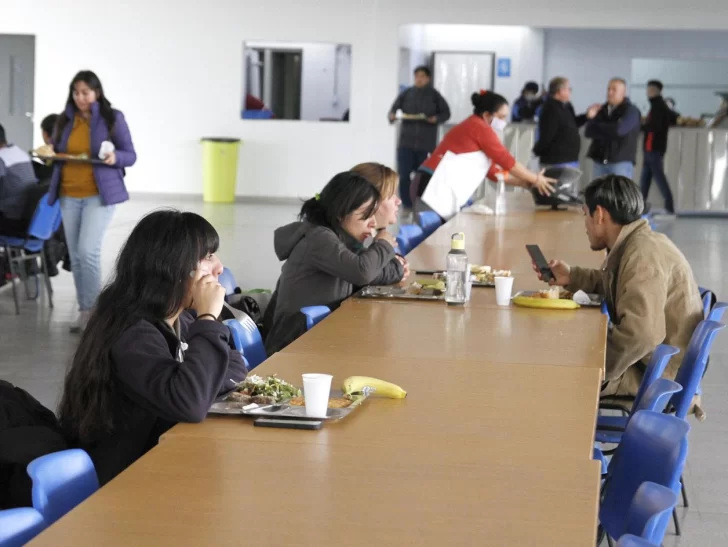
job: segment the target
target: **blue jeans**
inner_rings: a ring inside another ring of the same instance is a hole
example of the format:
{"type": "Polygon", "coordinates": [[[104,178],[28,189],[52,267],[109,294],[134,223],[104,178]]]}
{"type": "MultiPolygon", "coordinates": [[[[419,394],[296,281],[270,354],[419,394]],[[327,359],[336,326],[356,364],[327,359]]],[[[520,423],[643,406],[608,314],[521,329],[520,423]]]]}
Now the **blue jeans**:
{"type": "Polygon", "coordinates": [[[665,209],[670,213],[674,213],[674,209],[673,196],[667,179],[664,170],[664,156],[656,152],[644,152],[643,166],[640,183],[643,196],[646,202],[648,196],[652,180],[654,178],[665,202],[665,209]]]}
{"type": "Polygon", "coordinates": [[[115,206],[104,206],[99,195],[86,198],[74,198],[64,197],[60,198],[61,209],[66,240],[71,260],[72,271],[80,311],[92,310],[101,289],[101,248],[104,234],[113,215],[115,206]]]}
{"type": "Polygon", "coordinates": [[[400,196],[404,208],[408,209],[412,209],[413,205],[410,195],[411,176],[428,157],[429,153],[427,151],[423,151],[406,148],[398,148],[397,153],[397,159],[400,184],[400,196]]]}
{"type": "Polygon", "coordinates": [[[608,175],[614,175],[623,176],[631,179],[633,178],[634,166],[632,162],[626,161],[627,162],[622,162],[607,164],[593,162],[593,177],[596,178],[608,175]]]}

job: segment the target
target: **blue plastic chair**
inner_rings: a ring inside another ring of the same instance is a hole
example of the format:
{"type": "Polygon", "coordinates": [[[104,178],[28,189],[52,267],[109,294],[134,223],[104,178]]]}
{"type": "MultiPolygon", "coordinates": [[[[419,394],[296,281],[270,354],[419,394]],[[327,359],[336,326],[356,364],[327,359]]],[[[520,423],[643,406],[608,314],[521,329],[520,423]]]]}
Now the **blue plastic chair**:
{"type": "Polygon", "coordinates": [[[250,119],[267,120],[273,118],[273,112],[269,110],[266,109],[262,110],[242,110],[242,119],[250,119]]]}
{"type": "Polygon", "coordinates": [[[305,307],[300,310],[306,317],[307,330],[309,330],[329,315],[332,311],[326,306],[308,306],[310,307],[305,307]]]}
{"type": "Polygon", "coordinates": [[[431,211],[418,212],[418,218],[419,224],[422,228],[425,234],[425,238],[431,234],[441,226],[441,220],[440,216],[436,212],[431,211]]]}
{"type": "Polygon", "coordinates": [[[675,379],[684,389],[680,392],[675,394],[670,398],[669,410],[674,411],[677,417],[683,419],[687,417],[694,396],[697,392],[704,372],[713,342],[718,331],[725,328],[724,324],[714,321],[702,321],[695,330],[675,379]]]}
{"type": "Polygon", "coordinates": [[[677,502],[677,496],[671,489],[653,482],[644,482],[638,488],[628,510],[627,520],[624,533],[637,535],[647,540],[661,542],[665,532],[660,533],[659,526],[661,521],[667,521],[677,502]]]}
{"type": "Polygon", "coordinates": [[[256,324],[247,314],[243,320],[232,319],[226,320],[222,322],[228,326],[232,334],[233,342],[237,350],[241,352],[244,356],[248,370],[252,370],[266,360],[267,356],[261,335],[256,324]]]}
{"type": "Polygon", "coordinates": [[[218,278],[218,281],[222,287],[226,290],[226,297],[234,294],[238,286],[232,273],[231,270],[226,267],[224,267],[222,272],[218,278]]]}
{"type": "MultiPolygon", "coordinates": [[[[52,296],[53,292],[44,255],[45,242],[59,229],[61,223],[60,200],[52,206],[48,204],[48,194],[45,194],[39,201],[29,226],[27,236],[23,238],[13,237],[0,234],[0,247],[4,247],[6,256],[9,262],[10,272],[13,278],[26,270],[19,265],[28,262],[36,263],[39,258],[44,278],[49,301],[49,307],[53,308],[52,296]]],[[[13,281],[12,286],[16,310],[16,314],[20,314],[19,298],[16,285],[13,281]]],[[[39,292],[39,282],[36,274],[36,295],[31,297],[26,283],[26,296],[30,299],[38,298],[39,292]]]]}
{"type": "Polygon", "coordinates": [[[707,320],[712,321],[718,322],[722,322],[725,313],[728,308],[728,303],[722,302],[716,302],[716,304],[712,307],[707,316],[707,320]]]}
{"type": "MultiPolygon", "coordinates": [[[[609,538],[619,538],[627,531],[630,506],[624,500],[633,500],[641,484],[649,481],[665,487],[677,494],[680,488],[680,480],[687,456],[688,445],[687,436],[690,426],[686,421],[666,414],[649,411],[640,411],[631,418],[627,426],[624,436],[610,465],[599,515],[601,528],[609,538]]],[[[662,541],[670,516],[663,512],[650,526],[651,536],[644,538],[659,544],[662,541]]]]}
{"type": "Polygon", "coordinates": [[[621,537],[617,543],[617,547],[661,547],[658,545],[631,534],[628,534],[621,537]]]}
{"type": "MultiPolygon", "coordinates": [[[[663,378],[657,378],[647,389],[641,397],[639,403],[636,403],[633,411],[633,415],[642,410],[647,410],[657,412],[662,412],[666,407],[672,395],[681,391],[682,387],[676,382],[663,378]]],[[[595,434],[595,441],[601,443],[618,444],[621,440],[625,429],[630,417],[614,416],[605,417],[600,415],[597,424],[597,430],[595,434]],[[612,421],[608,418],[616,418],[612,421]]]]}
{"type": "Polygon", "coordinates": [[[408,244],[410,250],[418,246],[426,237],[424,231],[419,225],[413,224],[408,224],[400,226],[398,237],[399,236],[407,240],[408,244]]]}
{"type": "Polygon", "coordinates": [[[4,510],[0,511],[0,547],[21,547],[32,540],[38,534],[45,529],[46,525],[42,515],[36,509],[24,507],[4,510]]]}
{"type": "Polygon", "coordinates": [[[396,238],[398,245],[398,254],[405,256],[409,253],[411,249],[409,243],[407,239],[401,235],[398,235],[396,238]]]}
{"type": "Polygon", "coordinates": [[[593,447],[593,459],[601,463],[601,473],[603,476],[607,474],[608,467],[607,461],[602,451],[597,447],[593,447]]]}
{"type": "Polygon", "coordinates": [[[27,471],[32,481],[32,498],[34,508],[42,514],[46,524],[51,525],[98,490],[99,486],[97,475],[92,461],[85,451],[78,449],[70,449],[42,456],[32,461],[27,467],[27,471]]]}

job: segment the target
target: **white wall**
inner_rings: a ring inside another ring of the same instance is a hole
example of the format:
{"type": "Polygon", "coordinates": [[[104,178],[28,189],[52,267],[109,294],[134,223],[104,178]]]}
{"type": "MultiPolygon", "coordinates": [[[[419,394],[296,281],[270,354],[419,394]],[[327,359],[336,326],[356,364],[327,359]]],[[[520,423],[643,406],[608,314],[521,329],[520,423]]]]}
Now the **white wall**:
{"type": "MultiPolygon", "coordinates": [[[[529,80],[542,81],[543,75],[543,31],[539,29],[517,26],[475,25],[459,25],[429,24],[427,25],[407,25],[402,28],[400,36],[411,34],[413,28],[421,28],[422,40],[422,49],[429,55],[436,51],[481,52],[492,52],[496,54],[496,59],[506,57],[511,59],[511,76],[507,78],[495,78],[494,91],[503,95],[511,102],[519,96],[524,83],[529,80]]],[[[462,120],[452,120],[457,123],[462,120]]]]}
{"type": "MultiPolygon", "coordinates": [[[[633,58],[694,60],[728,58],[728,32],[620,30],[602,29],[598,30],[557,28],[545,30],[545,74],[547,79],[557,76],[567,76],[571,81],[573,91],[572,102],[577,110],[583,110],[590,104],[604,101],[608,79],[616,76],[631,80],[633,58]]],[[[644,88],[635,89],[635,102],[643,104],[644,88]]],[[[683,112],[690,115],[691,107],[683,102],[677,108],[683,112]]]]}
{"type": "Polygon", "coordinates": [[[696,0],[678,5],[660,0],[554,0],[535,4],[526,0],[515,0],[495,6],[481,0],[363,0],[352,2],[318,0],[315,4],[293,0],[210,0],[202,4],[156,0],[127,0],[107,9],[96,0],[76,0],[72,9],[58,0],[27,0],[3,3],[0,33],[36,35],[36,117],[62,109],[70,79],[77,70],[90,67],[99,73],[114,104],[126,112],[139,154],[138,164],[127,172],[130,191],[201,193],[201,158],[199,138],[212,135],[235,136],[243,139],[237,192],[241,195],[302,196],[314,194],[336,172],[368,160],[395,164],[395,128],[387,123],[386,114],[396,90],[398,75],[398,26],[415,23],[525,25],[548,27],[581,27],[585,26],[714,29],[728,28],[728,13],[722,0],[696,0]],[[253,39],[346,43],[353,45],[351,124],[282,121],[266,123],[240,119],[242,41],[253,39]],[[79,28],[79,14],[83,14],[83,26],[79,28]]]}

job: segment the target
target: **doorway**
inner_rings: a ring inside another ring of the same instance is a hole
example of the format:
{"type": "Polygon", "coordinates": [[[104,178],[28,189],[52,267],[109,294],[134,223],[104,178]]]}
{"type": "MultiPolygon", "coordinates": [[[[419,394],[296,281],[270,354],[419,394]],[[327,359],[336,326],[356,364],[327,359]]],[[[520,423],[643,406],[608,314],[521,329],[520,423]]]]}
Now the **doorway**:
{"type": "Polygon", "coordinates": [[[24,150],[31,150],[33,146],[34,114],[34,75],[35,37],[28,35],[0,35],[0,124],[4,127],[8,141],[18,146],[24,150]]]}

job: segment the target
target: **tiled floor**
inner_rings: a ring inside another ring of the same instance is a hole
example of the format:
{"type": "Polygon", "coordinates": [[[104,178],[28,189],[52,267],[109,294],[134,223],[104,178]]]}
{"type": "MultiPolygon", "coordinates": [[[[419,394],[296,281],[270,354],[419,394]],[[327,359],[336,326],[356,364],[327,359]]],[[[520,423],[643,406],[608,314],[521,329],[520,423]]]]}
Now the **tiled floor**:
{"type": "MultiPolygon", "coordinates": [[[[719,336],[703,386],[707,420],[701,424],[691,420],[693,426],[688,467],[685,474],[691,503],[689,509],[679,508],[684,531],[683,538],[675,538],[671,527],[665,541],[665,547],[723,547],[728,545],[728,474],[724,473],[728,463],[728,338],[724,333],[719,336]]],[[[43,297],[39,302],[22,301],[22,315],[15,317],[11,292],[0,288],[0,377],[28,390],[48,407],[55,408],[65,368],[72,354],[77,338],[67,332],[74,312],[75,298],[71,275],[62,271],[53,281],[56,307],[50,312],[43,297]]],[[[154,200],[138,198],[118,208],[105,242],[103,257],[104,271],[109,272],[120,246],[137,220],[145,213],[163,205],[199,212],[211,221],[220,233],[222,245],[219,254],[222,260],[235,274],[239,285],[245,288],[272,288],[280,268],[272,249],[272,232],[275,227],[294,219],[297,209],[296,205],[207,205],[192,201],[154,200]]],[[[662,223],[658,228],[671,236],[691,262],[700,285],[711,288],[721,297],[728,298],[728,284],[722,266],[728,267],[728,257],[722,257],[721,248],[728,243],[728,220],[710,219],[679,219],[662,223]]]]}

